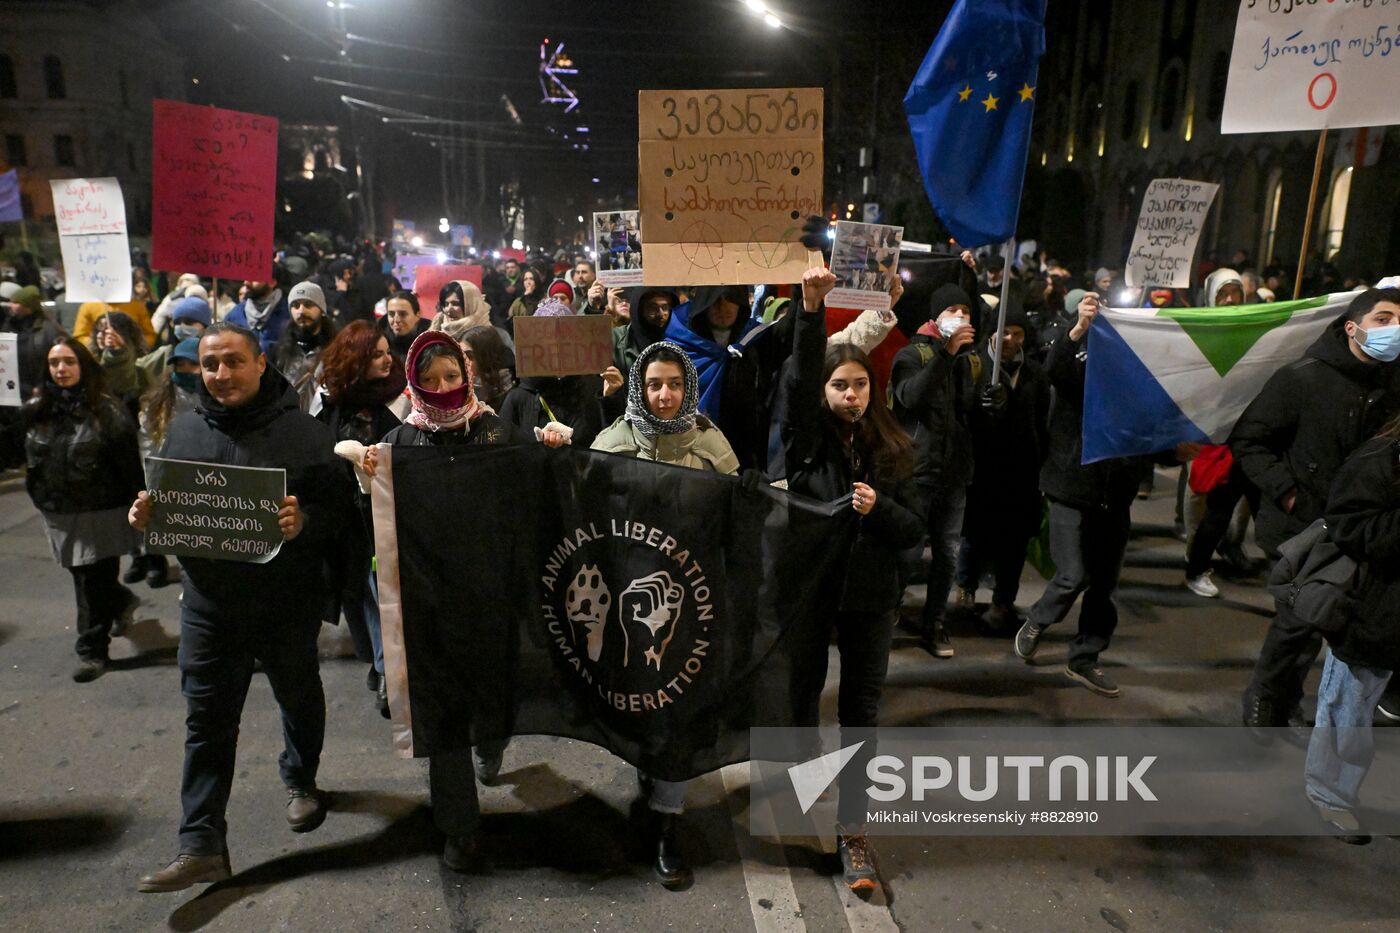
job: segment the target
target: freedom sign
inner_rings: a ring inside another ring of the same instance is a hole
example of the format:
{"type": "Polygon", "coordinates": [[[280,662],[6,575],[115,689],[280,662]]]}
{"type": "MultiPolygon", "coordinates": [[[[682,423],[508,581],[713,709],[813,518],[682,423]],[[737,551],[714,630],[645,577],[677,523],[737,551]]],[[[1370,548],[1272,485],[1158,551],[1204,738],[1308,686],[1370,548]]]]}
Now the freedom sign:
{"type": "Polygon", "coordinates": [[[1314,0],[1242,0],[1239,10],[1222,117],[1222,133],[1241,133],[1387,125],[1400,123],[1400,97],[1394,90],[1400,74],[1400,4],[1393,2],[1318,2],[1314,0]]]}

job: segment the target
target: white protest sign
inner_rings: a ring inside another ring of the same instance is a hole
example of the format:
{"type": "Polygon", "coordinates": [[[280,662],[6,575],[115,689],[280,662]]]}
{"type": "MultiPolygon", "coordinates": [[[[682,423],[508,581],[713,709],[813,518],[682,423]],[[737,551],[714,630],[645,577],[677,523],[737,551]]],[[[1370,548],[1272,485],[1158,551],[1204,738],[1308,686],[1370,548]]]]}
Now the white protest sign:
{"type": "Polygon", "coordinates": [[[836,227],[830,267],[838,282],[825,301],[830,307],[863,310],[888,310],[891,306],[890,285],[897,272],[903,227],[846,221],[839,221],[836,227]]]}
{"type": "Polygon", "coordinates": [[[1223,134],[1400,124],[1400,95],[1394,92],[1400,73],[1400,4],[1393,0],[1242,0],[1239,8],[1221,124],[1223,134]]]}
{"type": "Polygon", "coordinates": [[[17,334],[0,334],[0,406],[20,406],[23,402],[19,383],[18,338],[17,334]]]}
{"type": "Polygon", "coordinates": [[[1126,267],[1126,282],[1129,287],[1152,287],[1175,288],[1190,286],[1192,262],[1207,213],[1218,189],[1216,184],[1185,179],[1154,179],[1145,192],[1126,267]]]}
{"type": "Polygon", "coordinates": [[[50,182],[65,272],[66,300],[72,302],[94,301],[115,302],[130,302],[132,290],[131,263],[123,198],[118,180],[109,177],[89,179],[57,179],[50,182]]]}

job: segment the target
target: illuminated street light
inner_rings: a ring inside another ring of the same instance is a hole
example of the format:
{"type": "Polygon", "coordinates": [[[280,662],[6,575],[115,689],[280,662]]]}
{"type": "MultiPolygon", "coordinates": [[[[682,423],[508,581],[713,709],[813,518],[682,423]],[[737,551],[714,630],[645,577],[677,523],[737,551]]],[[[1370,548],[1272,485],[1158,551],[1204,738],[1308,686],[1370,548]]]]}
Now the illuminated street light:
{"type": "Polygon", "coordinates": [[[770,28],[777,29],[782,27],[782,22],[778,17],[771,13],[766,13],[764,16],[764,21],[770,28]]]}
{"type": "Polygon", "coordinates": [[[766,5],[760,0],[744,0],[745,5],[750,11],[756,15],[760,15],[766,12],[766,5]]]}
{"type": "Polygon", "coordinates": [[[424,241],[421,236],[414,236],[410,242],[413,247],[418,248],[422,248],[424,241]]]}

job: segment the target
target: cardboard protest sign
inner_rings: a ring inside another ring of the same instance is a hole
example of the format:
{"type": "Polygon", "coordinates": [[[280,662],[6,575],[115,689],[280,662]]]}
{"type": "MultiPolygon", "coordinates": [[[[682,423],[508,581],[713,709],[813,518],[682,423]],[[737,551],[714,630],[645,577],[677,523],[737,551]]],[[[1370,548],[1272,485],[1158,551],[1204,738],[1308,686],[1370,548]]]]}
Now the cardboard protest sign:
{"type": "Polygon", "coordinates": [[[146,484],[153,508],[146,535],[146,547],[152,552],[184,557],[195,557],[257,563],[267,563],[277,554],[283,540],[276,516],[286,492],[285,469],[257,468],[149,457],[145,461],[146,484]]]}
{"type": "Polygon", "coordinates": [[[268,281],[272,271],[278,125],[276,118],[158,99],[154,103],[152,246],[151,263],[154,267],[218,278],[268,281]]]}
{"type": "Polygon", "coordinates": [[[18,334],[0,334],[0,406],[8,406],[17,407],[23,404],[19,381],[18,334]]]}
{"type": "Polygon", "coordinates": [[[1190,286],[1192,262],[1207,213],[1218,189],[1216,184],[1185,179],[1154,179],[1146,190],[1128,258],[1125,277],[1128,287],[1148,287],[1177,288],[1190,286]]]}
{"type": "Polygon", "coordinates": [[[613,211],[593,214],[594,249],[597,260],[597,280],[608,288],[643,285],[642,254],[639,211],[613,211]]]}
{"type": "Polygon", "coordinates": [[[639,198],[646,239],[643,247],[646,284],[779,284],[799,281],[807,266],[807,255],[799,240],[807,216],[823,213],[823,91],[819,88],[662,91],[639,91],[639,198]]]}
{"type": "Polygon", "coordinates": [[[522,377],[539,376],[552,377],[601,373],[614,363],[611,318],[604,315],[576,315],[572,316],[544,317],[523,316],[514,318],[514,336],[517,374],[522,377]]]}
{"type": "Polygon", "coordinates": [[[829,306],[862,310],[888,310],[891,306],[889,290],[897,272],[903,227],[841,221],[837,225],[830,267],[838,281],[826,300],[829,306]]]}
{"type": "Polygon", "coordinates": [[[132,270],[123,196],[116,177],[59,179],[50,181],[65,273],[65,299],[74,302],[96,301],[125,302],[132,300],[132,270]]]}
{"type": "Polygon", "coordinates": [[[430,318],[438,312],[437,302],[440,291],[447,282],[455,280],[465,280],[473,282],[480,288],[483,281],[483,272],[481,266],[470,264],[440,264],[435,263],[415,266],[415,281],[413,291],[418,296],[421,313],[430,318]]]}
{"type": "Polygon", "coordinates": [[[1221,133],[1244,133],[1400,124],[1400,95],[1396,95],[1392,54],[1400,51],[1400,25],[1393,2],[1317,2],[1313,0],[1242,0],[1239,7],[1221,122],[1221,133]]]}

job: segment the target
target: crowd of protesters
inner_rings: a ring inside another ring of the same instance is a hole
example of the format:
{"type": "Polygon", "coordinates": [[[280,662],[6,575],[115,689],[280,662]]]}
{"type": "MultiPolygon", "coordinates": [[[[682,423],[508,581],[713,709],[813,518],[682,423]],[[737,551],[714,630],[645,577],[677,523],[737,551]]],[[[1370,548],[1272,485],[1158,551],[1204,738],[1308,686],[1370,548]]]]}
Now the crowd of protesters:
{"type": "MultiPolygon", "coordinates": [[[[1115,595],[1131,531],[1130,511],[1159,467],[1181,467],[1178,506],[1185,588],[1203,600],[1219,597],[1213,567],[1249,579],[1265,568],[1245,555],[1243,524],[1253,516],[1258,547],[1271,562],[1285,541],[1325,515],[1341,548],[1366,567],[1353,625],[1329,637],[1316,723],[1353,728],[1400,712],[1385,683],[1400,660],[1392,555],[1400,552],[1400,290],[1339,281],[1325,267],[1311,292],[1356,290],[1356,298],[1298,362],[1280,368],[1240,419],[1228,444],[1081,463],[1088,334],[1101,307],[1237,306],[1282,299],[1289,285],[1281,269],[1204,263],[1202,292],[1124,289],[1108,267],[1077,275],[1043,252],[1027,251],[1010,268],[1000,256],[944,255],[891,284],[892,309],[836,322],[823,301],[835,278],[823,268],[786,287],[604,288],[590,259],[510,258],[483,264],[480,281],[450,281],[431,297],[402,286],[373,244],[325,251],[299,241],[281,255],[268,281],[224,282],[153,273],[138,260],[131,303],[85,302],[66,331],[35,284],[0,283],[0,330],[18,335],[21,410],[0,422],[2,465],[23,468],[57,560],[73,577],[77,605],[76,682],[98,679],[140,599],[127,585],[167,586],[172,567],[142,545],[152,506],[144,490],[141,455],[286,469],[288,494],[278,507],[285,546],[266,565],[183,559],[179,661],[188,714],[178,858],[140,881],[141,891],[171,891],[230,876],[224,821],[241,711],[255,663],[266,673],[282,712],[286,748],[279,760],[293,831],[315,830],[328,806],[315,781],[326,719],[314,641],[321,622],[345,621],[378,711],[389,716],[367,479],[376,473],[377,445],[563,444],[724,474],[753,471],[799,495],[848,503],[861,519],[841,581],[819,624],[833,631],[842,663],[836,716],[842,728],[874,728],[895,627],[907,627],[935,659],[956,656],[947,621],[961,614],[1026,661],[1038,653],[1043,632],[1081,605],[1063,676],[1106,699],[1121,692],[1099,663],[1119,623],[1115,595]],[[614,364],[594,375],[517,377],[513,326],[522,316],[606,315],[613,326],[614,364]],[[1024,612],[1016,603],[1029,550],[1054,563],[1042,596],[1024,612]],[[918,581],[927,587],[921,612],[901,609],[918,581]],[[875,352],[897,332],[903,345],[892,357],[875,352]]],[[[1303,681],[1324,645],[1323,635],[1281,606],[1269,630],[1244,699],[1243,722],[1255,730],[1302,724],[1303,681]]],[[[447,867],[466,871],[474,862],[478,782],[494,781],[505,746],[432,756],[429,784],[447,867]]],[[[1354,815],[1368,753],[1314,731],[1306,790],[1325,822],[1349,842],[1365,838],[1354,815]]],[[[646,829],[658,878],[672,888],[690,876],[675,833],[688,785],[639,775],[652,813],[646,829]]],[[[876,884],[862,814],[843,804],[837,841],[846,883],[860,891],[876,884]]],[[[805,672],[815,722],[825,669],[805,672]]]]}

